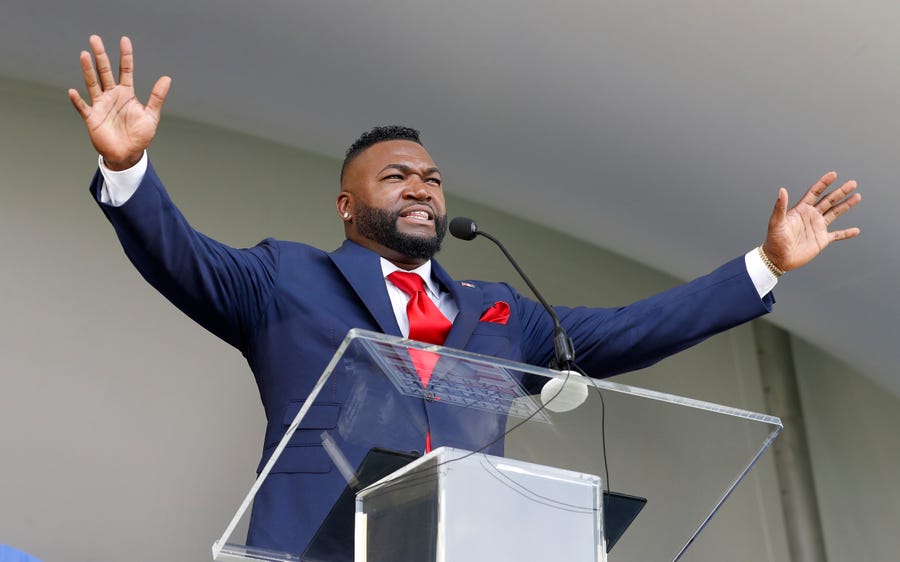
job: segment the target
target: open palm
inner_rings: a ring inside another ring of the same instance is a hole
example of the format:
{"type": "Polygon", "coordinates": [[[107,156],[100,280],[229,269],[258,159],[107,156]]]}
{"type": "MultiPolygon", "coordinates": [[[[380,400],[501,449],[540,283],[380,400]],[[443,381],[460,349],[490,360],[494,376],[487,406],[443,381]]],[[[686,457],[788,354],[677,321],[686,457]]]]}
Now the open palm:
{"type": "Polygon", "coordinates": [[[860,229],[855,227],[836,231],[828,231],[829,225],[841,215],[860,202],[861,196],[854,192],[858,186],[855,181],[848,181],[825,195],[824,193],[836,178],[835,172],[829,172],[823,176],[813,185],[793,208],[788,209],[788,191],[784,188],[780,189],[775,208],[769,221],[768,232],[763,249],[774,264],[785,272],[803,266],[814,258],[827,246],[834,241],[852,238],[859,235],[860,229]]]}
{"type": "Polygon", "coordinates": [[[74,88],[69,90],[69,98],[85,122],[92,143],[111,169],[125,169],[137,162],[154,137],[160,120],[161,109],[172,81],[167,77],[160,78],[153,87],[147,105],[143,106],[135,96],[133,82],[133,52],[130,40],[126,37],[121,38],[120,47],[121,53],[118,84],[113,74],[109,58],[99,37],[95,35],[89,39],[94,56],[83,50],[80,57],[83,74],[91,104],[86,103],[74,88]]]}

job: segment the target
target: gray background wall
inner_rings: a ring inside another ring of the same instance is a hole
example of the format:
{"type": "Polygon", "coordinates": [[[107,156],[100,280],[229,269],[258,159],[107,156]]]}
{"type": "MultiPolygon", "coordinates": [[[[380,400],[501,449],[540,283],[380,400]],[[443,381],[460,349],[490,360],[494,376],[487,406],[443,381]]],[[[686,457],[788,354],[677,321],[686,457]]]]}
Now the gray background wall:
{"type": "MultiPolygon", "coordinates": [[[[86,191],[97,160],[80,122],[62,92],[4,80],[0,85],[0,252],[0,312],[0,541],[27,550],[47,561],[204,560],[252,481],[264,422],[252,378],[240,354],[193,324],[147,286],[126,260],[110,228],[86,191]]],[[[328,249],[338,246],[343,235],[333,207],[339,162],[223,130],[167,117],[150,155],[178,204],[197,228],[232,245],[251,245],[266,236],[300,240],[328,249]]],[[[829,559],[890,561],[900,549],[900,487],[895,483],[900,455],[900,401],[825,351],[795,339],[794,349],[829,559]]],[[[552,301],[562,304],[619,305],[671,286],[678,281],[600,249],[452,196],[454,169],[445,169],[450,213],[471,215],[504,240],[552,301]]],[[[757,411],[765,410],[751,328],[744,325],[646,371],[617,378],[621,381],[757,411]]],[[[771,455],[767,456],[720,516],[689,560],[787,560],[786,541],[771,455]]],[[[448,242],[440,260],[456,277],[514,280],[514,274],[487,244],[448,242]]],[[[758,243],[749,240],[730,255],[715,256],[722,263],[758,243]]]]}

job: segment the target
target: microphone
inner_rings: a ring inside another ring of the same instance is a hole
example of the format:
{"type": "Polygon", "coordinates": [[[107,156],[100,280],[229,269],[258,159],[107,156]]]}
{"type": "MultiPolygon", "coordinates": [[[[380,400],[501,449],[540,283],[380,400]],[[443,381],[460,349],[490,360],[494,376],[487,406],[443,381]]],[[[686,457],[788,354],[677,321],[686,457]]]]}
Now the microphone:
{"type": "Polygon", "coordinates": [[[488,233],[479,229],[474,220],[464,217],[456,217],[451,220],[449,227],[450,232],[454,237],[468,241],[472,240],[479,235],[483,236],[496,244],[516,270],[551,317],[554,325],[554,335],[553,340],[555,352],[555,359],[550,363],[551,368],[562,371],[572,370],[575,356],[573,344],[562,326],[556,313],[543,297],[524,272],[499,240],[488,233]]]}
{"type": "Polygon", "coordinates": [[[474,220],[466,217],[456,217],[451,220],[449,227],[450,233],[455,237],[467,241],[473,240],[480,232],[474,220]]]}

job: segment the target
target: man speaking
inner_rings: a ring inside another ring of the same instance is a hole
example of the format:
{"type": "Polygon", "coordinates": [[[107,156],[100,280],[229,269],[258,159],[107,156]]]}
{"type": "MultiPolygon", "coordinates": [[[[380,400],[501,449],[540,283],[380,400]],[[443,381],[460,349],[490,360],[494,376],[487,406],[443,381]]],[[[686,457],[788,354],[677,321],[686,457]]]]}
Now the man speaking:
{"type": "MultiPolygon", "coordinates": [[[[454,280],[433,258],[440,248],[447,224],[441,172],[413,129],[395,126],[377,128],[362,135],[348,150],[341,172],[335,217],[344,223],[346,242],[332,253],[298,243],[267,239],[248,249],[233,249],[194,230],[169,198],[146,153],[156,132],[171,80],[164,76],[157,81],[145,106],[135,97],[133,52],[129,38],[121,38],[118,81],[100,37],[90,37],[91,52],[81,52],[81,64],[90,105],[73,89],[68,96],[86,124],[91,141],[101,158],[90,189],[115,230],[128,257],[145,278],[183,312],[243,353],[254,373],[267,418],[263,463],[284,433],[285,412],[306,398],[347,331],[357,327],[545,367],[553,357],[553,324],[541,306],[502,283],[454,280]]],[[[828,232],[829,225],[861,200],[852,180],[828,192],[836,174],[824,174],[790,210],[787,190],[780,190],[763,244],[705,276],[629,306],[613,309],[554,307],[573,343],[580,367],[593,377],[604,377],[647,366],[712,335],[769,312],[774,302],[771,292],[779,275],[808,263],[831,242],[859,235],[857,228],[828,232]]],[[[336,492],[322,483],[334,481],[334,470],[321,446],[298,447],[291,472],[272,475],[255,499],[247,544],[294,553],[302,551],[330,508],[336,492]]]]}

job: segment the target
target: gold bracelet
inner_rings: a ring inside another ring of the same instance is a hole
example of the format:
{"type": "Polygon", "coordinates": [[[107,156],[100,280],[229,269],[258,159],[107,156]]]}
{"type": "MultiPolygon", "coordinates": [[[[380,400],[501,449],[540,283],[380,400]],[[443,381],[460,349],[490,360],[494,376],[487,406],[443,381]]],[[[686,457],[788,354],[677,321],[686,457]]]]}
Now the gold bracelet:
{"type": "Polygon", "coordinates": [[[764,251],[762,246],[758,246],[758,253],[760,257],[769,270],[776,278],[780,277],[784,275],[785,271],[779,268],[772,262],[764,251]]]}

